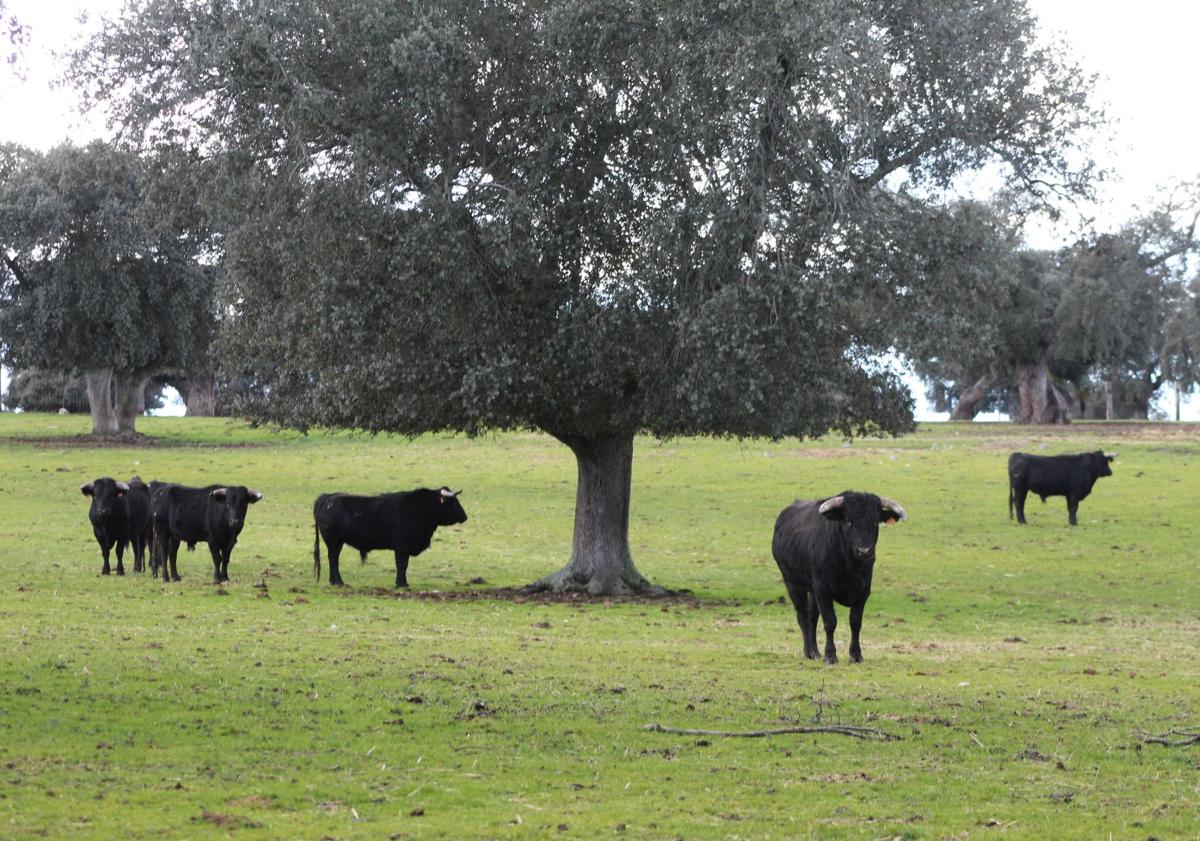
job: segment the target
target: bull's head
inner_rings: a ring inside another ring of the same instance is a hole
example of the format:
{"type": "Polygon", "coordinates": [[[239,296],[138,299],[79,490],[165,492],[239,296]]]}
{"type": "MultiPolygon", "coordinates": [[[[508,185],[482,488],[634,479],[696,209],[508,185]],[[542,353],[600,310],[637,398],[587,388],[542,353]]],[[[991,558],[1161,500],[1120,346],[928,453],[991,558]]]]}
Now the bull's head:
{"type": "Polygon", "coordinates": [[[259,501],[263,498],[263,494],[255,490],[242,486],[228,486],[214,489],[210,495],[212,499],[223,505],[225,518],[230,528],[235,534],[239,532],[244,522],[248,506],[259,501]]]}
{"type": "Polygon", "coordinates": [[[107,516],[117,504],[117,500],[129,491],[129,484],[108,478],[101,478],[80,486],[81,494],[92,497],[91,511],[101,517],[107,516]]]}
{"type": "Polygon", "coordinates": [[[1096,451],[1093,455],[1094,460],[1097,465],[1097,476],[1101,477],[1113,475],[1110,466],[1115,460],[1117,455],[1116,453],[1106,453],[1102,451],[1096,451]]]}
{"type": "Polygon", "coordinates": [[[467,521],[467,516],[458,498],[463,490],[453,491],[444,486],[437,491],[438,504],[436,517],[438,525],[445,526],[458,524],[467,521]]]}
{"type": "Polygon", "coordinates": [[[873,563],[880,523],[908,519],[905,510],[893,500],[872,494],[847,491],[839,495],[825,500],[818,506],[818,512],[828,520],[838,523],[855,560],[873,563]]]}

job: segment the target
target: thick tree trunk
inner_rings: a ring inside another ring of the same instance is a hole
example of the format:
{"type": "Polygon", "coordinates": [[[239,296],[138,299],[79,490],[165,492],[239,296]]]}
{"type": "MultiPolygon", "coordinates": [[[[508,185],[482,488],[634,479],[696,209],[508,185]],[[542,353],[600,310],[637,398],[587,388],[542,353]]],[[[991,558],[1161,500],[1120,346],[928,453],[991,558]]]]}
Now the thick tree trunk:
{"type": "Polygon", "coordinates": [[[598,437],[556,436],[571,449],[577,458],[578,479],[572,555],[566,567],[528,586],[526,591],[585,592],[596,595],[665,595],[666,590],[647,581],[635,567],[629,547],[628,533],[633,451],[633,433],[598,437]]]}
{"type": "Polygon", "coordinates": [[[1114,402],[1114,396],[1113,387],[1111,381],[1104,381],[1105,403],[1105,420],[1113,420],[1115,417],[1114,402]]]}
{"type": "Polygon", "coordinates": [[[1054,388],[1050,382],[1048,364],[1044,357],[1035,362],[1020,362],[1015,365],[1016,382],[1021,406],[1016,422],[1024,424],[1049,424],[1069,421],[1065,409],[1066,401],[1054,388]]]}
{"type": "Polygon", "coordinates": [[[979,410],[978,405],[987,397],[989,392],[996,383],[997,378],[994,374],[989,372],[981,377],[961,395],[949,420],[954,421],[972,421],[979,410]]]}
{"type": "Polygon", "coordinates": [[[93,428],[92,432],[96,435],[115,435],[118,431],[118,422],[113,403],[112,394],[113,373],[110,368],[87,370],[85,377],[86,389],[93,428]]]}
{"type": "Polygon", "coordinates": [[[215,376],[211,374],[193,374],[188,377],[187,392],[185,398],[187,416],[206,417],[214,417],[215,397],[215,376]]]}
{"type": "Polygon", "coordinates": [[[144,410],[145,402],[144,391],[149,379],[148,375],[140,371],[116,373],[112,379],[113,400],[117,424],[117,434],[128,435],[136,435],[136,419],[144,410]]]}

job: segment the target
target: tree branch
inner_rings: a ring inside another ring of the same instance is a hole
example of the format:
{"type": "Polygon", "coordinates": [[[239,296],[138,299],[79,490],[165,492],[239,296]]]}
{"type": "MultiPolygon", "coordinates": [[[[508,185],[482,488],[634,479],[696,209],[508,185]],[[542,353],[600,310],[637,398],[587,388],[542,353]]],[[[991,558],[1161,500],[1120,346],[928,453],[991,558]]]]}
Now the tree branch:
{"type": "Polygon", "coordinates": [[[847,725],[801,726],[751,731],[728,731],[674,728],[655,723],[644,725],[644,730],[655,732],[688,735],[705,735],[731,737],[762,737],[787,734],[830,733],[843,735],[865,740],[895,741],[903,738],[875,728],[847,725]]]}
{"type": "Polygon", "coordinates": [[[1200,725],[1179,728],[1173,728],[1159,736],[1153,736],[1142,733],[1142,743],[1159,744],[1170,747],[1176,747],[1187,746],[1200,743],[1200,725]],[[1172,735],[1182,736],[1182,739],[1170,739],[1172,735]]]}

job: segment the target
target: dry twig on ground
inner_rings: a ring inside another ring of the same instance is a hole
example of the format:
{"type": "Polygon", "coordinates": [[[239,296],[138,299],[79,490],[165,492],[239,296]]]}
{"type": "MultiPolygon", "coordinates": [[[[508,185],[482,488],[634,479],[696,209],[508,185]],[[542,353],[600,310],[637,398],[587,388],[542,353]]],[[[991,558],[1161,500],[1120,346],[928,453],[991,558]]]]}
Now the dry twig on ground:
{"type": "Polygon", "coordinates": [[[1159,744],[1170,747],[1180,747],[1200,743],[1200,725],[1194,725],[1180,728],[1173,728],[1161,735],[1155,736],[1142,732],[1142,743],[1159,744]],[[1173,739],[1171,736],[1178,736],[1183,738],[1173,739]]]}
{"type": "Polygon", "coordinates": [[[736,737],[763,737],[788,734],[833,733],[866,740],[875,739],[886,741],[900,740],[900,737],[875,728],[847,725],[799,726],[751,731],[729,731],[675,728],[653,723],[643,726],[646,731],[688,735],[736,737]]]}

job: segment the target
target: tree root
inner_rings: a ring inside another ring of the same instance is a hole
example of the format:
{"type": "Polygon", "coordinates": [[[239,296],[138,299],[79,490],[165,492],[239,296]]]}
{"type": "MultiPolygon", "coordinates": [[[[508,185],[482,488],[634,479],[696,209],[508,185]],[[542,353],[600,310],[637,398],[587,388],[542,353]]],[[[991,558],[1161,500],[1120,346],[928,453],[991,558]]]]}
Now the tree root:
{"type": "Polygon", "coordinates": [[[1200,743],[1200,725],[1171,729],[1165,733],[1158,736],[1152,736],[1143,732],[1141,742],[1151,744],[1158,744],[1170,747],[1181,747],[1200,743]],[[1171,736],[1182,736],[1182,739],[1172,739],[1171,736]]]}
{"type": "Polygon", "coordinates": [[[800,726],[752,731],[728,731],[674,728],[655,723],[644,725],[644,730],[655,732],[689,735],[702,735],[732,737],[765,737],[774,735],[820,733],[833,733],[865,740],[896,741],[902,737],[875,728],[847,725],[800,726]]]}
{"type": "Polygon", "coordinates": [[[644,598],[658,598],[691,595],[689,590],[673,590],[652,583],[633,570],[632,574],[623,574],[615,580],[603,581],[598,578],[590,578],[582,576],[568,566],[563,569],[542,578],[519,589],[518,594],[527,595],[549,592],[555,593],[578,592],[596,596],[632,596],[644,598]]]}

